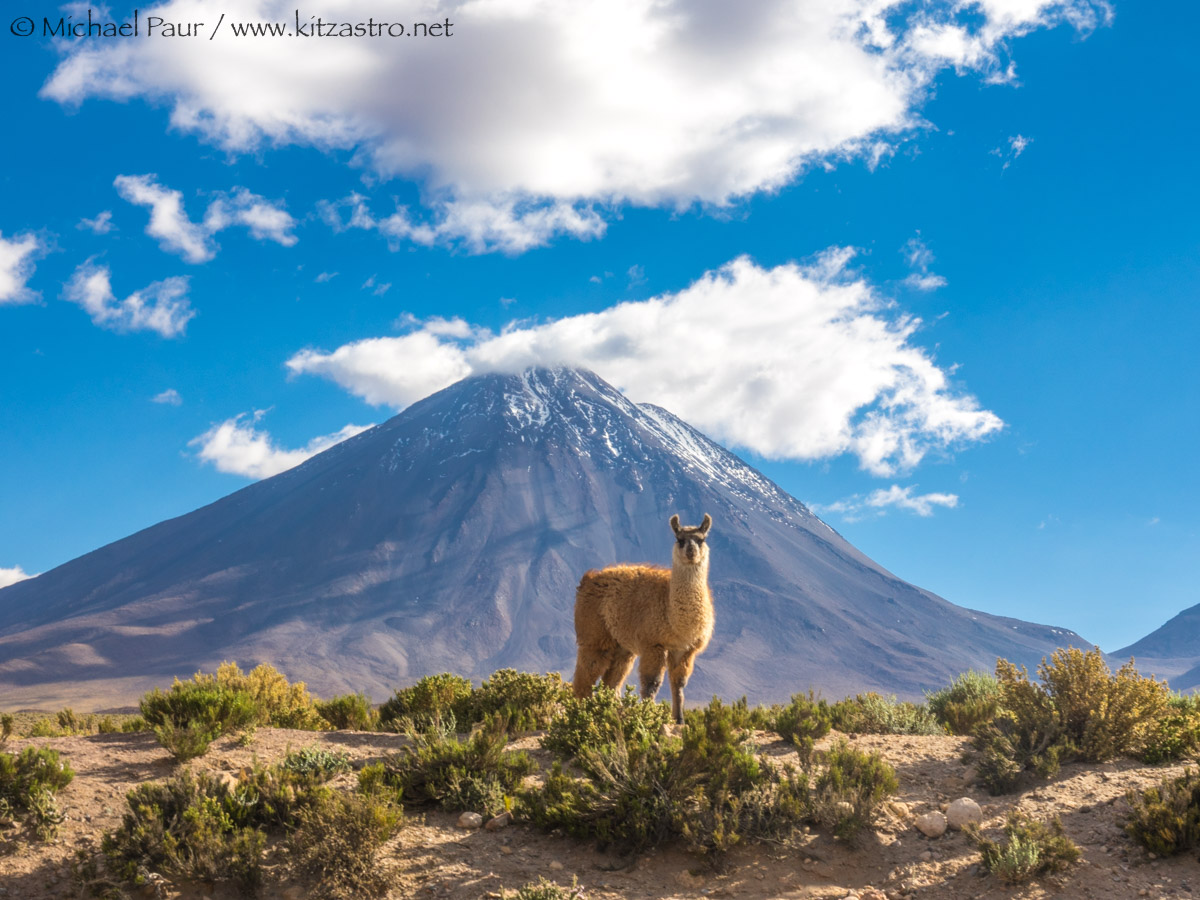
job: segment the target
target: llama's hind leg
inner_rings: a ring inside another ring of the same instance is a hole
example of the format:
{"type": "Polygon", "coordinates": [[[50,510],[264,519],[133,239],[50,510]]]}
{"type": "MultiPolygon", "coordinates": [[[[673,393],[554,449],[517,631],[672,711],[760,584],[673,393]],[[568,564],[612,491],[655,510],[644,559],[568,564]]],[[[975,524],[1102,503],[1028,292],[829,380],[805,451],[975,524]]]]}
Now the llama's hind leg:
{"type": "Polygon", "coordinates": [[[641,686],[641,696],[645,699],[654,699],[662,683],[664,671],[667,665],[667,652],[662,646],[654,646],[641,654],[639,664],[639,675],[641,686]]]}
{"type": "Polygon", "coordinates": [[[692,673],[696,654],[694,650],[672,651],[668,656],[667,663],[672,693],[672,712],[674,720],[677,724],[682,724],[683,718],[684,688],[692,673]]]}
{"type": "Polygon", "coordinates": [[[594,683],[609,667],[612,654],[611,649],[580,645],[578,649],[576,668],[572,680],[574,697],[581,699],[590,695],[594,683]]]}
{"type": "Polygon", "coordinates": [[[624,648],[618,647],[612,656],[612,660],[603,675],[603,683],[619,693],[634,665],[634,655],[624,648]]]}

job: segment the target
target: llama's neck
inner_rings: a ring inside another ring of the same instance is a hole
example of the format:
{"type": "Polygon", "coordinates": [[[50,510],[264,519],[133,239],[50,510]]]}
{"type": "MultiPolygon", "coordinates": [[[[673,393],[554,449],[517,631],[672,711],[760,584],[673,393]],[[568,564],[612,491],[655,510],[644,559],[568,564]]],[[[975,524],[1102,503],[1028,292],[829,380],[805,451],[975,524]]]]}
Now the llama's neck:
{"type": "Polygon", "coordinates": [[[706,556],[701,563],[694,565],[674,564],[671,573],[669,593],[668,616],[673,630],[703,628],[711,619],[711,602],[707,584],[708,560],[706,556]]]}

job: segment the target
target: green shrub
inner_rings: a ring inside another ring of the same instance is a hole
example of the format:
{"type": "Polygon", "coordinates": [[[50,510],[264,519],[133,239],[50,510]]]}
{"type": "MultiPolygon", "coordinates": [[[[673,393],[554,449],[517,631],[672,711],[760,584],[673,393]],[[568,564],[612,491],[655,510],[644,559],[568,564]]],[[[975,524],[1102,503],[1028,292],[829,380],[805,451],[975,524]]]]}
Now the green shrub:
{"type": "Polygon", "coordinates": [[[575,758],[583,748],[596,749],[613,744],[619,734],[628,743],[639,744],[660,734],[670,717],[669,707],[665,704],[639,698],[635,690],[628,686],[621,695],[602,684],[597,684],[590,695],[581,699],[570,697],[566,699],[559,714],[551,720],[545,735],[541,739],[541,746],[566,758],[575,758]]]}
{"type": "Polygon", "coordinates": [[[120,729],[122,733],[135,733],[153,730],[143,717],[139,715],[131,718],[122,723],[120,729]]]}
{"type": "Polygon", "coordinates": [[[298,777],[305,784],[319,784],[327,781],[339,773],[350,770],[350,759],[348,754],[313,746],[309,746],[296,751],[289,752],[279,764],[279,768],[298,777]]]}
{"type": "Polygon", "coordinates": [[[571,888],[567,888],[540,877],[538,882],[525,885],[513,893],[502,891],[502,900],[585,900],[584,891],[573,877],[571,888]]]}
{"type": "Polygon", "coordinates": [[[262,880],[261,856],[266,840],[254,814],[259,799],[245,791],[231,792],[227,785],[204,771],[194,775],[186,768],[168,782],[142,784],[127,794],[128,809],[119,828],[103,837],[102,848],[111,869],[118,878],[134,884],[141,884],[140,872],[147,869],[192,880],[230,880],[243,892],[253,894],[262,880]]]}
{"type": "Polygon", "coordinates": [[[1173,778],[1164,778],[1161,784],[1141,792],[1131,792],[1126,796],[1131,808],[1125,830],[1130,836],[1148,850],[1161,856],[1173,855],[1200,845],[1200,773],[1189,769],[1180,776],[1173,778]]]}
{"type": "Polygon", "coordinates": [[[983,868],[1008,883],[1020,883],[1040,875],[1063,869],[1079,858],[1080,852],[1077,846],[1065,836],[1060,822],[1056,816],[1048,824],[1032,819],[1017,811],[1012,811],[1004,827],[1004,839],[998,843],[979,836],[978,830],[973,828],[972,833],[981,855],[983,868]]]}
{"type": "Polygon", "coordinates": [[[155,733],[160,743],[180,762],[203,755],[211,741],[222,735],[248,726],[257,720],[259,714],[253,698],[247,692],[225,687],[210,679],[205,681],[175,682],[169,692],[164,693],[157,688],[142,698],[140,705],[142,716],[155,733]]]}
{"type": "Polygon", "coordinates": [[[15,727],[15,717],[11,714],[5,713],[0,716],[0,746],[3,746],[12,735],[15,727]]]}
{"type": "Polygon", "coordinates": [[[926,705],[935,718],[950,732],[957,735],[971,735],[978,726],[991,721],[996,716],[1001,696],[1000,682],[993,674],[970,670],[958,675],[950,685],[928,695],[926,699],[926,705]]]}
{"type": "Polygon", "coordinates": [[[296,867],[301,873],[317,879],[317,887],[306,895],[321,900],[356,900],[361,897],[376,897],[386,895],[393,881],[377,862],[377,851],[398,829],[402,821],[402,812],[379,794],[349,795],[335,792],[320,795],[315,802],[300,812],[296,830],[290,834],[288,841],[296,867]]]}
{"type": "Polygon", "coordinates": [[[546,728],[553,717],[571,697],[568,686],[556,672],[543,675],[518,672],[512,669],[501,669],[492,674],[470,697],[467,721],[472,723],[489,721],[498,716],[505,720],[510,733],[546,728]]]}
{"type": "Polygon", "coordinates": [[[371,705],[370,699],[362,693],[340,695],[327,701],[317,700],[315,705],[320,716],[335,730],[369,731],[374,729],[378,720],[378,715],[371,705]]]}
{"type": "Polygon", "coordinates": [[[29,737],[55,737],[62,736],[61,730],[57,727],[56,723],[47,717],[42,717],[34,721],[30,728],[29,737]]]}
{"type": "Polygon", "coordinates": [[[977,752],[976,771],[981,781],[993,795],[1011,792],[1021,785],[1029,772],[1046,779],[1057,773],[1063,760],[1071,758],[1075,751],[1058,724],[1051,708],[1035,712],[1027,708],[1020,714],[1003,710],[991,721],[977,727],[972,744],[977,752]]]}
{"type": "Polygon", "coordinates": [[[448,673],[424,677],[410,687],[397,690],[391,699],[382,704],[379,710],[379,720],[381,724],[394,730],[443,731],[448,721],[451,730],[460,723],[465,725],[470,721],[472,686],[470,680],[448,673]]]}
{"type": "Polygon", "coordinates": [[[876,752],[864,753],[852,747],[843,738],[822,759],[815,780],[812,793],[812,817],[821,825],[830,829],[836,837],[846,840],[852,839],[863,828],[870,824],[879,805],[899,788],[894,769],[876,752]]]}
{"type": "Polygon", "coordinates": [[[524,777],[537,768],[526,753],[505,751],[507,736],[500,721],[478,731],[466,741],[439,737],[418,737],[412,747],[406,747],[385,762],[384,782],[397,790],[403,803],[415,805],[435,804],[446,811],[474,811],[482,814],[497,813],[504,808],[505,798],[514,794],[524,777]]]}
{"type": "Polygon", "coordinates": [[[1148,730],[1139,756],[1144,762],[1155,764],[1196,757],[1200,752],[1200,696],[1174,693],[1169,696],[1165,713],[1148,730]]]}
{"type": "Polygon", "coordinates": [[[773,730],[786,741],[797,747],[801,754],[802,761],[808,761],[813,751],[813,744],[830,732],[833,720],[832,713],[826,701],[816,699],[811,689],[807,695],[799,694],[793,695],[789,704],[778,711],[773,730]]]}
{"type": "Polygon", "coordinates": [[[73,780],[74,773],[69,764],[61,758],[58,752],[52,749],[27,747],[18,754],[0,752],[0,820],[13,821],[19,818],[44,841],[53,837],[64,818],[57,805],[56,794],[73,780]]]}
{"type": "Polygon", "coordinates": [[[872,692],[839,701],[830,709],[834,729],[847,733],[928,735],[945,733],[936,719],[924,705],[897,700],[895,696],[884,697],[872,692]]]}
{"type": "Polygon", "coordinates": [[[578,837],[589,837],[631,851],[641,850],[669,840],[680,839],[693,851],[718,854],[746,840],[783,837],[804,820],[807,813],[807,778],[791,768],[778,769],[752,752],[743,729],[734,727],[742,713],[715,700],[706,709],[686,711],[682,738],[664,737],[655,732],[627,740],[622,729],[610,732],[611,740],[580,745],[577,757],[586,776],[574,779],[557,762],[542,787],[521,793],[521,811],[532,823],[548,830],[558,828],[578,837]]]}

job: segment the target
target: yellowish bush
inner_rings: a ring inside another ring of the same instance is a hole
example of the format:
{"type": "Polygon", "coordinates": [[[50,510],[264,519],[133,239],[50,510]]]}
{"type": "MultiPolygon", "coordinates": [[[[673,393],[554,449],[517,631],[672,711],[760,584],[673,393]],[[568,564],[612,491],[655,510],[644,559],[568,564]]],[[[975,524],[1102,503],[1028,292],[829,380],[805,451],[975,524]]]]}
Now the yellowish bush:
{"type": "Polygon", "coordinates": [[[250,695],[259,711],[259,724],[283,728],[317,730],[329,727],[317,710],[314,698],[310,695],[304,682],[290,683],[285,676],[272,666],[264,663],[257,666],[248,673],[243,673],[235,662],[221,663],[214,675],[198,672],[192,678],[197,683],[214,683],[224,688],[244,692],[250,695]]]}

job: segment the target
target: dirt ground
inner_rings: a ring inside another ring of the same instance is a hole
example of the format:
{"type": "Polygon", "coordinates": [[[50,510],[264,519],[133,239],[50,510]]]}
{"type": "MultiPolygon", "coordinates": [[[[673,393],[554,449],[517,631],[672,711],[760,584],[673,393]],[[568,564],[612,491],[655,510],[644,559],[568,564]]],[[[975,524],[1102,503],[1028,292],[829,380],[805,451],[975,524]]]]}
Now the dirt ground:
{"type": "MultiPolygon", "coordinates": [[[[961,760],[967,741],[959,737],[851,736],[860,749],[880,751],[896,769],[901,789],[875,827],[849,847],[817,833],[803,834],[793,846],[759,844],[735,850],[717,872],[703,859],[669,847],[632,860],[597,851],[593,845],[516,824],[496,831],[457,829],[457,815],[434,812],[413,815],[384,851],[385,863],[396,871],[394,898],[494,898],[543,877],[568,886],[575,876],[589,900],[692,898],[859,898],[1062,898],[1193,897],[1200,888],[1200,864],[1194,854],[1155,860],[1123,834],[1126,790],[1148,786],[1184,767],[1151,767],[1127,760],[1101,765],[1066,765],[1055,779],[1023,793],[994,799],[973,780],[973,770],[961,760]],[[1061,875],[1016,888],[979,873],[978,854],[959,831],[929,840],[913,827],[915,817],[965,795],[983,807],[985,831],[997,832],[1014,806],[1037,817],[1059,816],[1069,837],[1081,847],[1083,860],[1061,875]]],[[[78,849],[97,850],[102,834],[120,824],[126,791],[141,783],[169,778],[176,766],[150,733],[10,740],[5,750],[47,745],[63,754],[77,774],[58,799],[69,817],[51,843],[24,843],[0,856],[0,900],[41,900],[79,895],[69,866],[78,849]]],[[[191,766],[233,772],[257,758],[268,763],[289,751],[314,744],[347,752],[358,767],[396,751],[406,739],[392,734],[348,732],[318,733],[263,728],[246,748],[227,737],[191,766]]],[[[226,885],[168,885],[161,895],[168,898],[222,898],[236,896],[226,885]]],[[[267,900],[297,900],[308,895],[303,884],[268,885],[261,894],[267,900]]],[[[762,732],[755,738],[765,753],[781,759],[795,758],[787,745],[762,732]]],[[[512,749],[527,749],[544,769],[552,761],[533,734],[513,742],[512,749]]],[[[349,789],[353,774],[338,776],[349,789]]]]}

